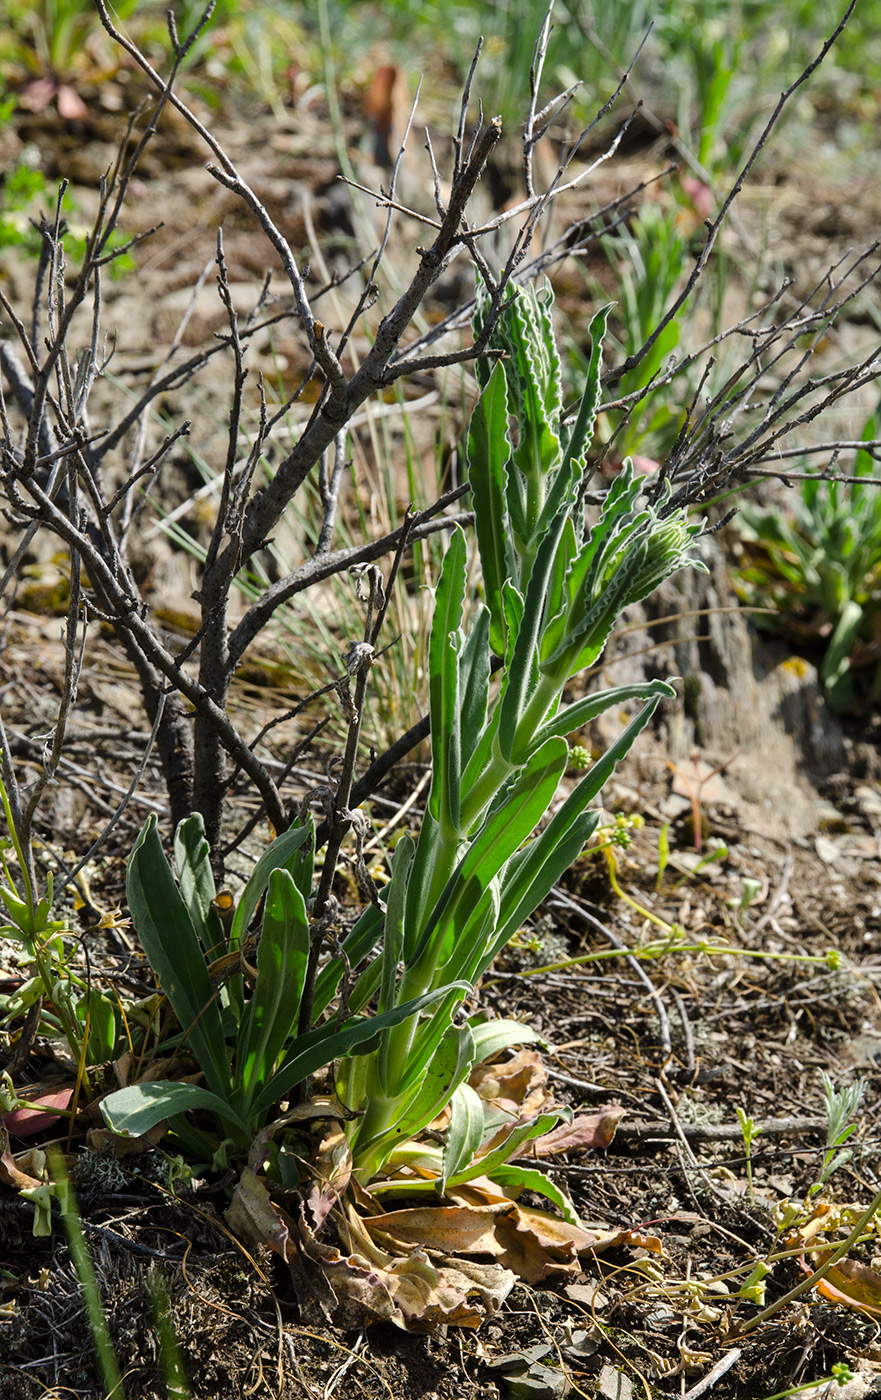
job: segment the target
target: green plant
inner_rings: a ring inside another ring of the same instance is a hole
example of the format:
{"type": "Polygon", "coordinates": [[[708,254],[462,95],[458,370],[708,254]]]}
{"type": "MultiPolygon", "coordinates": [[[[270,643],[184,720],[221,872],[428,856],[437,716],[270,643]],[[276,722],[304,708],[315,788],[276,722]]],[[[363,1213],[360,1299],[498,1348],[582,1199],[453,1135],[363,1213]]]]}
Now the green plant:
{"type": "Polygon", "coordinates": [[[410,1016],[383,1033],[375,1050],[345,1059],[337,1078],[340,1100],[358,1115],[348,1128],[356,1174],[364,1181],[416,1158],[424,1171],[434,1164],[433,1190],[490,1172],[501,1180],[514,1147],[549,1127],[546,1118],[513,1129],[510,1139],[479,1155],[499,1125],[486,1123],[479,1098],[466,1081],[476,1063],[508,1044],[535,1038],[528,1028],[461,1015],[462,987],[471,988],[585,845],[601,816],[587,808],[671,687],[661,680],[594,694],[564,707],[562,693],[574,676],[597,660],[622,609],[692,559],[688,551],[701,526],[687,523],[684,512],[639,505],[640,484],[628,463],[608,493],[594,526],[579,539],[577,498],[598,406],[602,342],[607,310],[592,322],[593,352],[580,410],[570,431],[563,429],[560,372],[551,319],[551,291],[527,288],[512,299],[490,343],[502,362],[480,366],[482,389],[468,431],[468,458],[485,600],[463,629],[467,554],[463,534],[454,532],[438,586],[429,652],[432,759],[431,795],[417,844],[403,836],[395,851],[382,954],[373,971],[382,1013],[433,992],[442,996],[429,1015],[410,1016]],[[570,759],[566,736],[612,706],[634,698],[646,702],[613,746],[592,767],[537,837],[534,833],[550,811],[570,759]],[[450,1102],[453,1114],[444,1152],[413,1141],[450,1102]],[[500,688],[490,697],[490,650],[504,659],[500,688]]]}
{"type": "MultiPolygon", "coordinates": [[[[825,646],[821,675],[830,705],[844,711],[857,695],[857,675],[864,667],[869,670],[868,690],[875,697],[881,688],[881,489],[877,484],[877,461],[869,450],[858,451],[851,476],[845,484],[806,474],[789,508],[744,506],[738,518],[747,560],[737,573],[738,592],[748,605],[777,608],[777,618],[756,614],[757,626],[774,626],[797,643],[814,642],[825,646]]],[[[876,411],[864,426],[863,441],[877,440],[881,421],[876,411]]]]}
{"type": "Polygon", "coordinates": [[[20,159],[6,174],[0,186],[0,249],[18,246],[33,254],[38,254],[42,241],[38,232],[29,223],[25,212],[39,197],[45,197],[47,190],[47,181],[42,172],[28,161],[20,159]]]}
{"type": "Polygon", "coordinates": [[[744,1144],[749,1198],[754,1196],[751,1149],[753,1141],[760,1131],[753,1118],[746,1113],[741,1107],[737,1105],[736,1110],[744,1144]]]}
{"type": "Polygon", "coordinates": [[[313,853],[311,825],[296,826],[276,839],[259,860],[225,929],[218,911],[209,851],[201,818],[194,816],[181,823],[174,836],[179,888],[163,852],[153,816],[148,820],[129,858],[126,892],[135,928],[181,1031],[171,1043],[189,1050],[204,1077],[204,1086],[171,1079],[133,1083],[107,1096],[100,1107],[112,1130],[139,1136],[166,1119],[184,1147],[200,1161],[222,1160],[228,1151],[245,1153],[275,1104],[334,1059],[439,998],[435,991],[377,1017],[360,1014],[373,990],[357,983],[346,991],[347,1009],[318,1023],[336,993],[348,964],[356,965],[371,949],[379,932],[379,912],[370,905],[312,985],[310,1026],[299,1035],[311,945],[306,906],[312,887],[313,853]],[[252,952],[245,936],[262,902],[262,920],[254,967],[248,971],[252,952]],[[196,1110],[213,1118],[214,1134],[199,1131],[184,1115],[196,1110]],[[253,983],[246,997],[246,974],[253,983]]]}
{"type": "Polygon", "coordinates": [[[856,1130],[856,1124],[852,1121],[865,1094],[866,1081],[860,1077],[851,1085],[836,1089],[831,1079],[825,1072],[820,1071],[828,1123],[826,1149],[818,1180],[809,1189],[807,1199],[812,1199],[823,1187],[834,1173],[852,1158],[852,1150],[843,1146],[856,1130]]]}
{"type": "Polygon", "coordinates": [[[54,1193],[57,1199],[70,1251],[79,1281],[89,1327],[91,1331],[107,1400],[113,1397],[124,1397],[123,1382],[92,1259],[85,1239],[79,1214],[62,1156],[56,1149],[50,1156],[54,1193]]]}
{"type": "Polygon", "coordinates": [[[54,897],[53,873],[48,871],[45,895],[38,892],[33,864],[21,841],[6,787],[0,779],[0,799],[8,836],[0,841],[0,868],[3,876],[0,893],[8,921],[0,927],[0,938],[18,945],[17,963],[28,975],[13,992],[0,995],[0,1024],[7,1024],[35,1013],[40,1033],[53,1039],[61,1036],[78,1066],[79,1078],[88,1075],[88,1068],[107,1062],[117,1053],[122,1027],[114,1000],[77,973],[71,966],[76,948],[65,946],[66,922],[52,918],[54,897]],[[15,856],[15,874],[9,855],[15,856]]]}
{"type": "MultiPolygon", "coordinates": [[[[807,1391],[817,1394],[824,1382],[824,1378],[800,1385],[791,1387],[765,1398],[765,1400],[787,1400],[791,1397],[807,1391]]],[[[842,1362],[834,1364],[831,1368],[828,1380],[829,1384],[835,1383],[837,1389],[843,1387],[855,1379],[856,1374],[847,1363],[842,1362]]],[[[824,1394],[829,1394],[829,1400],[834,1400],[834,1392],[825,1391],[824,1394]]]]}

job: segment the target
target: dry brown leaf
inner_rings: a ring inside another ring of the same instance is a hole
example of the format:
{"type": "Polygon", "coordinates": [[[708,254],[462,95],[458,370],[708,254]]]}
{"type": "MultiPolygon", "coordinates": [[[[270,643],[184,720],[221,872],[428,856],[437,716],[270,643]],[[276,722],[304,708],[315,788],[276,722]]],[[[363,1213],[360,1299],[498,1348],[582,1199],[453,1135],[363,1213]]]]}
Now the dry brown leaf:
{"type": "MultiPolygon", "coordinates": [[[[830,1300],[866,1313],[876,1318],[881,1317],[881,1274],[869,1266],[845,1257],[831,1267],[825,1277],[815,1285],[817,1291],[830,1300]]],[[[822,1265],[831,1255],[831,1251],[813,1251],[809,1263],[803,1255],[799,1261],[802,1269],[809,1274],[822,1265]]]]}
{"type": "Polygon", "coordinates": [[[337,1325],[358,1323],[362,1326],[365,1319],[385,1320],[409,1332],[425,1332],[449,1324],[476,1329],[487,1315],[497,1311],[515,1283],[514,1275],[496,1265],[482,1265],[462,1260],[433,1260],[419,1247],[404,1256],[384,1250],[365,1229],[365,1223],[350,1206],[345,1215],[351,1249],[348,1255],[318,1240],[303,1216],[298,1223],[300,1243],[305,1254],[319,1267],[340,1305],[333,1318],[337,1325]]]}
{"type": "Polygon", "coordinates": [[[619,1245],[642,1247],[662,1252],[659,1240],[628,1231],[590,1231],[578,1227],[549,1212],[525,1207],[505,1196],[490,1181],[477,1180],[449,1191],[449,1197],[455,1204],[407,1208],[376,1215],[362,1222],[372,1237],[398,1249],[414,1250],[423,1248],[448,1254],[489,1254],[505,1268],[530,1284],[580,1271],[579,1256],[619,1245]]]}
{"type": "Polygon", "coordinates": [[[614,1137],[618,1124],[627,1110],[621,1105],[608,1105],[598,1114],[576,1116],[570,1124],[563,1123],[531,1143],[531,1151],[537,1156],[541,1157],[563,1152],[593,1149],[605,1149],[609,1147],[614,1137]]]}
{"type": "Polygon", "coordinates": [[[521,1121],[533,1118],[550,1107],[554,1096],[547,1090],[548,1078],[547,1070],[539,1053],[532,1049],[521,1048],[504,1061],[478,1065],[470,1074],[469,1083],[484,1100],[511,1113],[514,1119],[521,1121]]]}
{"type": "Polygon", "coordinates": [[[32,1190],[44,1184],[45,1179],[45,1154],[38,1149],[32,1149],[13,1157],[9,1143],[9,1134],[0,1121],[0,1180],[18,1190],[32,1190]]]}
{"type": "Polygon", "coordinates": [[[272,1202],[268,1189],[251,1168],[247,1166],[243,1171],[234,1191],[232,1200],[225,1213],[226,1224],[244,1244],[268,1246],[284,1258],[288,1258],[289,1234],[288,1223],[279,1208],[272,1202]]]}
{"type": "Polygon", "coordinates": [[[67,1110],[74,1093],[74,1086],[63,1086],[49,1089],[33,1090],[31,1094],[26,1095],[30,1102],[41,1107],[23,1107],[6,1112],[3,1120],[6,1128],[12,1136],[22,1139],[34,1136],[58,1123],[60,1115],[47,1110],[56,1109],[67,1110]]]}
{"type": "Polygon", "coordinates": [[[351,1180],[352,1168],[352,1154],[343,1126],[336,1121],[329,1128],[321,1142],[311,1163],[312,1179],[306,1195],[306,1204],[310,1212],[313,1228],[320,1229],[330,1211],[343,1197],[351,1180]]]}

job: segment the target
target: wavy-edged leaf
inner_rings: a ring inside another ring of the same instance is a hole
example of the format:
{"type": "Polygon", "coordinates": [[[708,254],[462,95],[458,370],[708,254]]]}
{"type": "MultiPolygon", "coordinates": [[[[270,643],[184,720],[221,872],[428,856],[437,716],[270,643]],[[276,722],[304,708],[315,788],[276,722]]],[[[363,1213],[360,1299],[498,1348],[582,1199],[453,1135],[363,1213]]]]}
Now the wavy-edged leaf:
{"type": "Polygon", "coordinates": [[[633,700],[647,700],[653,698],[675,698],[677,692],[668,681],[653,680],[640,683],[606,689],[589,695],[560,711],[537,732],[534,742],[541,743],[556,735],[567,735],[583,727],[608,710],[633,700]]]}
{"type": "Polygon", "coordinates": [[[548,1132],[555,1126],[561,1116],[561,1111],[540,1114],[531,1122],[514,1127],[510,1133],[499,1146],[473,1161],[450,1178],[447,1184],[453,1187],[482,1176],[493,1177],[497,1169],[504,1166],[517,1152],[523,1145],[548,1132]]]}
{"type": "Polygon", "coordinates": [[[526,1190],[542,1195],[556,1206],[565,1220],[581,1229],[585,1228],[568,1194],[545,1173],[538,1169],[515,1166],[508,1163],[493,1168],[492,1181],[502,1187],[509,1193],[515,1196],[526,1190]]]}
{"type": "Polygon", "coordinates": [[[587,330],[591,339],[591,353],[585,385],[579,409],[565,448],[565,462],[570,463],[581,457],[592,438],[601,396],[602,349],[609,315],[613,304],[611,303],[597,310],[587,330]]]}
{"type": "Polygon", "coordinates": [[[504,693],[499,702],[499,720],[498,741],[500,753],[509,763],[515,751],[522,752],[528,747],[529,736],[518,732],[527,705],[537,683],[539,654],[545,617],[545,599],[553,569],[555,556],[565,523],[565,516],[559,516],[538,547],[525,599],[523,613],[510,658],[504,693]]]}
{"type": "Polygon", "coordinates": [[[149,817],[129,857],[126,886],[128,903],[141,944],[211,1089],[223,1096],[230,1090],[231,1074],[222,1021],[201,944],[161,846],[155,814],[149,817]]]}
{"type": "MultiPolygon", "coordinates": [[[[522,553],[531,553],[550,480],[557,473],[561,458],[559,427],[562,411],[561,371],[552,322],[553,293],[549,283],[540,290],[531,284],[519,290],[500,319],[498,338],[506,343],[510,357],[503,362],[508,381],[510,401],[519,425],[519,438],[513,456],[516,467],[523,476],[523,484],[518,497],[522,505],[522,539],[517,541],[522,553]]],[[[515,474],[509,473],[509,481],[514,484],[515,474]]]]}

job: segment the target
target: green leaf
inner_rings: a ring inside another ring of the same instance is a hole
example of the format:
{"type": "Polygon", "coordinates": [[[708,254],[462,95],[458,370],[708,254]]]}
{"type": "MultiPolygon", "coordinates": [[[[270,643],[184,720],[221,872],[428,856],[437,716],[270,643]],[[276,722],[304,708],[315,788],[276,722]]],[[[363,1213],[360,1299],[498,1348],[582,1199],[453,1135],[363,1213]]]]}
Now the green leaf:
{"type": "Polygon", "coordinates": [[[435,608],[429,645],[429,689],[431,718],[432,780],[428,809],[444,833],[458,830],[461,764],[459,656],[462,644],[460,631],[466,584],[466,546],[463,532],[457,527],[453,532],[443,565],[435,596],[435,608]]]}
{"type": "Polygon", "coordinates": [[[497,1054],[513,1045],[521,1045],[533,1043],[545,1043],[544,1038],[537,1032],[524,1024],[508,1019],[498,1019],[471,1026],[475,1046],[474,1063],[479,1064],[492,1058],[497,1054]]]}
{"type": "Polygon", "coordinates": [[[81,1024],[85,1025],[87,1012],[89,1023],[89,1033],[87,1049],[89,1063],[93,1065],[105,1064],[113,1058],[117,1039],[117,1018],[116,1007],[110,998],[92,988],[86,997],[82,998],[77,1006],[77,1016],[81,1024]]]}
{"type": "Polygon", "coordinates": [[[470,984],[464,984],[435,990],[372,1017],[351,1018],[340,1026],[330,1022],[314,1028],[299,1039],[276,1073],[251,1105],[252,1115],[264,1115],[276,1100],[286,1097],[300,1082],[337,1058],[370,1042],[384,1029],[401,1023],[455,991],[460,999],[471,991],[470,984]]]}
{"type": "Polygon", "coordinates": [[[111,1131],[128,1136],[142,1136],[162,1121],[192,1110],[208,1110],[221,1119],[226,1119],[245,1132],[246,1126],[231,1109],[228,1100],[204,1088],[186,1083],[155,1081],[130,1085],[105,1097],[100,1104],[102,1115],[111,1131]]]}
{"type": "Polygon", "coordinates": [[[443,1153],[441,1174],[437,1184],[438,1193],[443,1196],[449,1178],[459,1170],[469,1165],[482,1140],[484,1128],[484,1105],[480,1096],[469,1084],[462,1082],[456,1089],[451,1100],[451,1117],[443,1153]]]}
{"type": "Polygon", "coordinates": [[[482,608],[472,623],[462,650],[460,666],[461,682],[461,711],[460,715],[461,757],[463,766],[467,765],[479,742],[486,720],[490,672],[490,617],[487,609],[482,608]]]}
{"type": "Polygon", "coordinates": [[[210,851],[201,814],[195,813],[179,823],[174,834],[173,849],[182,896],[208,960],[218,958],[224,950],[226,940],[221,922],[213,905],[217,893],[210,861],[210,851]]]}
{"type": "Polygon", "coordinates": [[[567,1193],[539,1169],[516,1166],[507,1163],[493,1168],[491,1179],[516,1197],[525,1189],[542,1195],[557,1207],[564,1219],[579,1228],[584,1228],[572,1202],[567,1193]]]}
{"type": "Polygon", "coordinates": [[[275,1070],[280,1055],[297,1024],[310,950],[309,926],[303,896],[288,871],[276,868],[270,875],[257,954],[257,977],[251,997],[246,1006],[237,1050],[236,1081],[241,1098],[242,1116],[248,1117],[247,1105],[275,1070]]]}
{"type": "Polygon", "coordinates": [[[850,600],[842,608],[828,645],[821,672],[824,683],[833,695],[850,669],[850,653],[857,638],[863,620],[864,610],[857,602],[850,600]]]}
{"type": "MultiPolygon", "coordinates": [[[[409,1102],[414,1092],[429,1092],[425,1087],[427,1075],[439,1075],[441,1062],[437,1058],[439,1047],[455,1030],[463,1057],[462,1064],[473,1062],[473,1039],[469,1027],[454,1025],[453,1017],[462,999],[460,987],[472,988],[472,980],[463,978],[460,982],[450,982],[437,989],[440,994],[430,1015],[420,1021],[411,1039],[410,1047],[406,1057],[395,1060],[395,1045],[390,1046],[389,1067],[396,1072],[396,1077],[389,1076],[392,1086],[391,1099],[398,1098],[403,1102],[409,1102]]],[[[450,1081],[448,1097],[456,1085],[450,1081]]]]}
{"type": "Polygon", "coordinates": [[[591,356],[579,411],[566,444],[564,461],[569,463],[581,457],[592,438],[601,395],[602,348],[612,303],[597,310],[590,323],[588,332],[591,339],[591,356]]]}
{"type": "Polygon", "coordinates": [[[496,1148],[473,1161],[470,1165],[460,1170],[449,1180],[448,1185],[452,1187],[466,1182],[476,1177],[486,1175],[492,1179],[497,1169],[504,1166],[513,1155],[526,1143],[549,1132],[559,1121],[561,1114],[556,1111],[539,1115],[529,1123],[515,1127],[504,1141],[496,1148]]]}
{"type": "Polygon", "coordinates": [[[155,815],[150,815],[129,857],[126,886],[128,903],[141,944],[211,1089],[222,1096],[230,1092],[231,1072],[221,1017],[200,942],[162,849],[155,815]]]}
{"type": "Polygon", "coordinates": [[[430,912],[428,907],[435,869],[441,853],[441,835],[438,822],[433,818],[430,810],[426,809],[419,834],[412,872],[409,880],[405,923],[403,961],[408,968],[413,962],[415,950],[430,912]]]}
{"type": "Polygon", "coordinates": [[[501,755],[510,762],[515,751],[523,754],[528,748],[531,736],[519,732],[524,712],[537,683],[539,651],[545,618],[545,597],[552,574],[557,548],[563,532],[566,517],[561,513],[539,545],[526,594],[523,612],[510,660],[504,693],[499,703],[499,720],[498,743],[501,755]]]}
{"type": "Polygon", "coordinates": [[[400,1144],[421,1132],[450,1102],[457,1088],[463,1083],[473,1064],[473,1040],[468,1027],[452,1025],[448,1022],[420,1073],[410,1077],[413,1082],[407,1085],[409,1098],[402,1089],[397,1116],[390,1126],[377,1136],[373,1142],[357,1142],[357,1153],[384,1148],[387,1153],[393,1144],[400,1144]]]}
{"type": "Polygon", "coordinates": [[[513,576],[514,568],[506,505],[506,482],[511,449],[508,437],[508,402],[505,371],[502,362],[496,362],[487,384],[474,408],[469,425],[467,445],[468,476],[473,498],[476,530],[486,602],[491,616],[490,642],[497,655],[504,656],[506,647],[506,626],[502,596],[504,582],[513,576]]]}
{"type": "Polygon", "coordinates": [[[295,854],[312,834],[311,824],[302,826],[294,826],[276,838],[260,857],[241,895],[232,924],[229,941],[231,949],[240,946],[266,888],[273,869],[288,867],[295,854]]]}
{"type": "Polygon", "coordinates": [[[494,878],[517,849],[531,834],[550,806],[568,762],[568,745],[561,737],[548,741],[531,757],[516,780],[507,791],[505,799],[490,815],[451,877],[434,914],[412,956],[412,967],[428,954],[433,964],[434,959],[429,950],[442,946],[447,931],[455,938],[461,936],[494,878]]]}
{"type": "Polygon", "coordinates": [[[626,755],[639,734],[647,725],[661,698],[660,693],[649,701],[578,784],[541,833],[506,873],[502,881],[502,907],[494,941],[486,949],[487,960],[475,975],[480,974],[539,905],[580,852],[599,822],[599,812],[584,812],[589,803],[597,797],[616,766],[626,755]]]}
{"type": "Polygon", "coordinates": [[[657,680],[597,691],[560,711],[536,733],[535,742],[540,743],[555,735],[567,735],[585,726],[607,710],[634,700],[646,700],[652,698],[675,698],[677,692],[669,682],[657,680]]]}

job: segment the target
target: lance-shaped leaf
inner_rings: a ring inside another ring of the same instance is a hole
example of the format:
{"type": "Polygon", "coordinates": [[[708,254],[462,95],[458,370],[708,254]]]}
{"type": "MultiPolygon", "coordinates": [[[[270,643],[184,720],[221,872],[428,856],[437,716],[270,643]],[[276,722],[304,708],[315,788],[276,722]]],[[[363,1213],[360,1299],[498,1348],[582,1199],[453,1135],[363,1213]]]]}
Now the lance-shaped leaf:
{"type": "Polygon", "coordinates": [[[589,325],[589,334],[591,341],[591,355],[585,385],[579,410],[566,444],[564,462],[570,463],[580,460],[592,438],[601,395],[602,346],[612,305],[611,303],[596,312],[589,325]]]}
{"type": "Polygon", "coordinates": [[[530,736],[519,732],[522,718],[537,682],[538,661],[545,618],[546,595],[553,575],[556,554],[564,530],[566,517],[562,511],[539,545],[525,598],[523,614],[511,657],[505,689],[499,703],[499,722],[498,743],[501,754],[509,763],[516,750],[519,756],[528,750],[530,736]]]}
{"type": "Polygon", "coordinates": [[[257,977],[251,997],[245,1009],[237,1054],[236,1079],[241,1098],[243,1116],[248,1117],[248,1106],[255,1092],[264,1085],[275,1069],[278,1060],[297,1022],[309,955],[310,942],[308,921],[303,897],[287,870],[277,868],[270,875],[257,954],[257,977]]]}
{"type": "Polygon", "coordinates": [[[256,1097],[251,1106],[252,1116],[263,1116],[277,1099],[286,1097],[302,1081],[336,1059],[376,1040],[383,1030],[401,1023],[454,992],[460,1000],[472,990],[468,984],[462,984],[452,988],[442,988],[413,999],[376,1016],[351,1018],[338,1027],[333,1023],[326,1023],[299,1037],[274,1076],[256,1097]]]}
{"type": "Polygon", "coordinates": [[[222,925],[213,903],[216,896],[216,888],[210,861],[210,851],[201,814],[196,813],[182,820],[175,829],[173,846],[181,893],[208,960],[218,958],[224,950],[226,941],[222,925]]]}
{"type": "Polygon", "coordinates": [[[310,824],[293,827],[276,838],[260,857],[240,897],[233,920],[229,940],[231,948],[237,948],[242,941],[267,886],[273,869],[286,868],[299,849],[312,835],[312,828],[310,824]]]}
{"type": "Polygon", "coordinates": [[[101,1102],[101,1112],[110,1130],[123,1135],[143,1136],[159,1123],[184,1113],[196,1110],[209,1111],[220,1119],[228,1120],[245,1133],[247,1127],[230,1106],[229,1100],[199,1086],[187,1083],[152,1081],[130,1085],[106,1096],[101,1102]]]}
{"type": "Polygon", "coordinates": [[[443,1195],[449,1178],[455,1175],[458,1170],[467,1168],[482,1141],[484,1129],[484,1104],[479,1094],[465,1082],[457,1087],[451,1102],[451,1115],[442,1160],[442,1171],[437,1183],[438,1194],[443,1195]]]}
{"type": "Polygon", "coordinates": [[[537,1169],[514,1166],[509,1163],[495,1166],[492,1173],[492,1180],[516,1199],[525,1189],[542,1195],[557,1207],[564,1219],[579,1228],[585,1228],[571,1200],[564,1190],[549,1178],[546,1172],[537,1169]]]}
{"type": "MultiPolygon", "coordinates": [[[[388,891],[382,958],[382,974],[378,1011],[383,1012],[394,1004],[398,965],[404,949],[404,925],[407,889],[413,863],[414,844],[411,838],[405,835],[399,840],[395,849],[391,880],[388,891]]],[[[388,1063],[388,1037],[383,1037],[377,1056],[377,1072],[379,1083],[385,1093],[392,1092],[393,1072],[388,1063]]]]}
{"type": "Polygon", "coordinates": [[[220,1013],[200,942],[162,849],[155,815],[151,815],[138,837],[129,859],[126,885],[129,908],[143,948],[211,1089],[222,1096],[228,1092],[231,1081],[229,1057],[220,1013]]]}
{"type": "Polygon", "coordinates": [[[446,887],[433,920],[428,926],[413,956],[414,965],[430,954],[429,948],[442,946],[447,931],[462,932],[497,874],[517,849],[531,834],[548,809],[568,761],[568,745],[559,737],[543,745],[530,759],[517,779],[506,792],[505,801],[490,813],[482,829],[457,867],[446,887]]]}
{"type": "Polygon", "coordinates": [[[515,569],[506,501],[507,476],[511,449],[508,437],[508,401],[505,371],[501,363],[497,362],[473,411],[469,425],[467,448],[468,474],[474,506],[476,531],[481,562],[485,600],[491,616],[490,641],[496,653],[503,657],[506,647],[506,624],[501,591],[506,580],[514,577],[515,569]]]}
{"type": "Polygon", "coordinates": [[[452,1187],[483,1176],[492,1176],[496,1168],[505,1165],[523,1145],[548,1132],[556,1125],[562,1115],[570,1110],[561,1110],[538,1115],[532,1122],[516,1126],[500,1145],[470,1163],[449,1178],[447,1184],[452,1187]]]}
{"type": "Polygon", "coordinates": [[[461,710],[460,715],[461,759],[463,768],[467,765],[478,743],[486,721],[490,673],[490,616],[487,608],[482,608],[473,620],[462,650],[460,667],[461,685],[461,710]]]}
{"type": "Polygon", "coordinates": [[[469,1026],[453,1026],[448,1020],[428,1059],[406,1094],[400,1094],[391,1123],[372,1141],[357,1141],[357,1156],[371,1151],[385,1155],[396,1144],[402,1144],[424,1129],[449,1103],[458,1086],[465,1080],[473,1064],[474,1045],[469,1026]]]}
{"type": "Polygon", "coordinates": [[[645,728],[662,697],[659,693],[649,701],[579,783],[540,834],[507,869],[502,881],[502,913],[494,941],[486,950],[486,961],[474,975],[479,976],[534,911],[577,857],[599,822],[599,813],[585,811],[589,803],[597,797],[616,766],[626,755],[640,732],[645,728]]]}
{"type": "Polygon", "coordinates": [[[460,709],[461,703],[459,668],[462,639],[460,630],[466,585],[466,551],[464,533],[457,527],[453,532],[443,565],[435,596],[435,608],[429,645],[429,689],[431,717],[432,781],[428,809],[443,831],[458,829],[461,767],[460,709]]]}
{"type": "MultiPolygon", "coordinates": [[[[453,1026],[453,1016],[462,1000],[461,987],[471,987],[470,980],[463,979],[459,982],[451,983],[437,989],[438,997],[431,1014],[420,1020],[415,1033],[410,1039],[410,1047],[405,1059],[399,1055],[397,1041],[391,1036],[389,1059],[390,1072],[395,1071],[394,1090],[390,1097],[400,1099],[402,1103],[409,1102],[434,1061],[440,1046],[453,1026]]],[[[463,1056],[462,1063],[473,1063],[473,1039],[469,1028],[467,1037],[458,1042],[463,1056]]],[[[455,1027],[458,1033],[463,1027],[455,1027]]]]}
{"type": "Polygon", "coordinates": [[[597,691],[562,709],[536,733],[535,743],[539,744],[556,735],[568,735],[590,723],[600,715],[611,709],[635,700],[647,700],[653,698],[675,698],[675,689],[668,681],[655,680],[597,691]]]}

